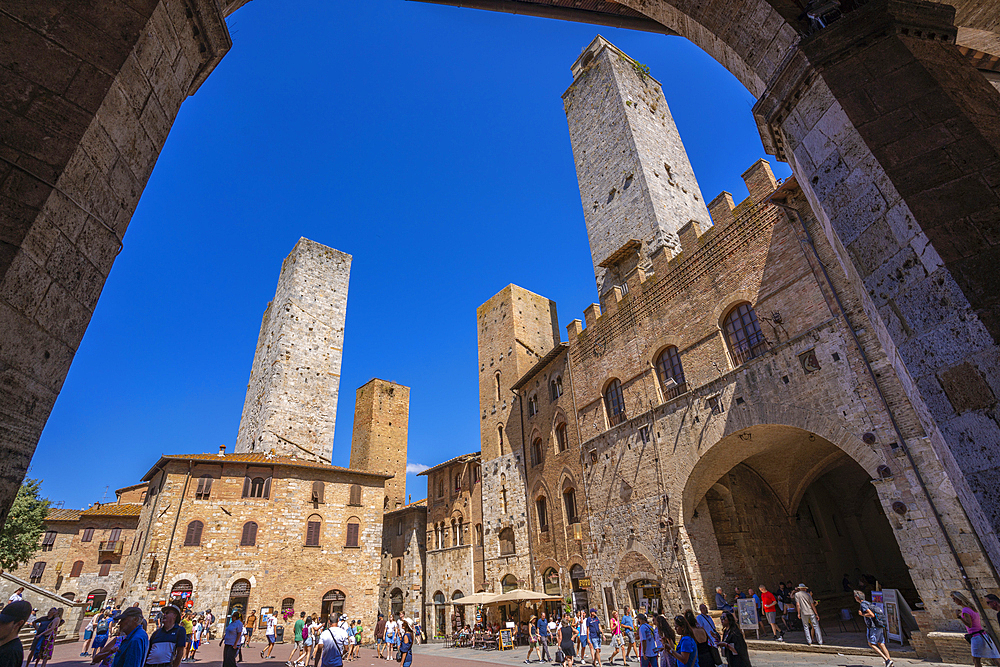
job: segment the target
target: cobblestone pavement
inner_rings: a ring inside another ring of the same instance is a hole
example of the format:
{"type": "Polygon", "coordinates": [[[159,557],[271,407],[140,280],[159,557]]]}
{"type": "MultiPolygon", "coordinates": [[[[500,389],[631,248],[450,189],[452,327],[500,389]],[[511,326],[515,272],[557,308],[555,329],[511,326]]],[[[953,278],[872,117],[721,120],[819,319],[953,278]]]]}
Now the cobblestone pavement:
{"type": "MultiPolygon", "coordinates": [[[[488,652],[448,648],[442,644],[416,645],[414,652],[413,667],[458,667],[464,665],[489,664],[515,666],[522,665],[527,650],[522,647],[502,653],[495,651],[488,652]]],[[[790,651],[777,652],[751,651],[751,656],[754,667],[792,667],[796,666],[821,667],[882,667],[882,661],[874,656],[861,656],[830,654],[818,654],[790,651]]],[[[260,658],[261,643],[254,642],[253,648],[244,650],[244,660],[240,667],[283,667],[293,647],[288,643],[276,645],[274,652],[275,658],[264,660],[260,658]]],[[[90,664],[90,659],[78,656],[84,646],[81,642],[56,646],[53,658],[48,664],[54,667],[80,667],[90,664]]],[[[201,667],[220,667],[222,654],[217,640],[202,647],[198,654],[199,659],[190,665],[201,667]]],[[[377,659],[372,648],[363,648],[359,660],[345,664],[354,667],[388,667],[396,663],[377,659]]],[[[897,667],[950,667],[944,663],[933,663],[907,658],[894,658],[897,667]]],[[[638,667],[639,662],[631,661],[627,667],[638,667]]],[[[539,667],[545,667],[548,663],[531,663],[539,667]]],[[[623,667],[620,657],[614,664],[623,667]]]]}

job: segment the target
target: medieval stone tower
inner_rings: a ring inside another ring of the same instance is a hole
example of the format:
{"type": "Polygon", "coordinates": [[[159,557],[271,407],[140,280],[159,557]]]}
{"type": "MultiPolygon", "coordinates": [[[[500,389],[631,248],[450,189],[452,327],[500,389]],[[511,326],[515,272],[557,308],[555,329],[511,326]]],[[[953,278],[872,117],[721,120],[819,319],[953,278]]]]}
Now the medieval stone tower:
{"type": "Polygon", "coordinates": [[[241,453],[273,451],[279,455],[331,463],[343,345],[351,256],[302,237],[283,262],[274,299],[268,305],[264,313],[243,409],[235,451],[241,453]]]}
{"type": "Polygon", "coordinates": [[[386,495],[384,509],[389,512],[405,505],[405,493],[407,454],[409,396],[409,387],[379,379],[372,379],[357,390],[350,463],[350,467],[354,469],[395,475],[384,484],[386,495]]]}
{"type": "Polygon", "coordinates": [[[483,503],[485,576],[487,585],[499,592],[502,577],[508,574],[515,576],[520,587],[532,588],[529,547],[521,417],[521,409],[528,410],[528,406],[520,406],[511,386],[560,342],[555,302],[514,285],[509,285],[477,309],[482,468],[482,495],[491,501],[483,503]]]}
{"type": "Polygon", "coordinates": [[[677,129],[668,108],[659,82],[650,76],[647,69],[598,35],[571,66],[575,81],[563,95],[599,294],[602,300],[635,269],[651,272],[651,257],[660,252],[674,254],[680,250],[679,229],[692,222],[705,228],[712,222],[677,129]]]}

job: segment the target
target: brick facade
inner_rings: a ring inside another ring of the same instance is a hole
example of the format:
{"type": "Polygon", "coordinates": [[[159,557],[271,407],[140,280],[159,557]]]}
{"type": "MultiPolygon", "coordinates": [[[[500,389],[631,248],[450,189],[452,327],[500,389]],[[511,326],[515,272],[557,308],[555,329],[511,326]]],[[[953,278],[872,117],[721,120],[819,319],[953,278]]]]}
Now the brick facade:
{"type": "Polygon", "coordinates": [[[395,510],[407,504],[405,491],[409,401],[409,387],[378,379],[374,379],[357,389],[350,464],[352,469],[383,473],[394,476],[386,484],[385,510],[395,510]]]}
{"type": "Polygon", "coordinates": [[[382,564],[379,611],[385,614],[403,611],[411,618],[420,619],[426,628],[427,619],[424,615],[425,607],[427,505],[426,500],[421,500],[383,515],[382,564]]]}

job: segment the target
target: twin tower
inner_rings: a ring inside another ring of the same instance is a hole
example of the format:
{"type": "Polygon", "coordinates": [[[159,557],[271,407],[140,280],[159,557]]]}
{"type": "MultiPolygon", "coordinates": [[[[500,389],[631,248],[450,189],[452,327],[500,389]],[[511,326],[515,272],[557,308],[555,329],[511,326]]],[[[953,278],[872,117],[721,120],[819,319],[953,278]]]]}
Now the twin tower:
{"type": "MultiPolygon", "coordinates": [[[[275,295],[264,312],[240,424],[235,451],[244,455],[251,453],[331,464],[339,389],[351,259],[350,255],[301,237],[283,263],[275,295]]],[[[374,378],[357,390],[350,463],[352,469],[395,475],[386,482],[386,510],[405,505],[409,387],[374,378]]]]}

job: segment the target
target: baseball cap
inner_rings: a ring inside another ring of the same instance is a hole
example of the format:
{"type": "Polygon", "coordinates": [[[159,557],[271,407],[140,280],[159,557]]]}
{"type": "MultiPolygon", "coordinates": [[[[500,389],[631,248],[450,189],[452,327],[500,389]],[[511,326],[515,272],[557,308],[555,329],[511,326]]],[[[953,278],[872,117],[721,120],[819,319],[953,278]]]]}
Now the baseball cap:
{"type": "Polygon", "coordinates": [[[32,612],[32,607],[29,602],[23,600],[7,604],[0,612],[0,623],[8,623],[20,621],[26,621],[30,616],[32,612]]]}
{"type": "Polygon", "coordinates": [[[125,609],[119,617],[119,622],[126,619],[130,618],[134,616],[141,618],[143,617],[143,613],[141,609],[137,607],[130,607],[125,609]]]}

